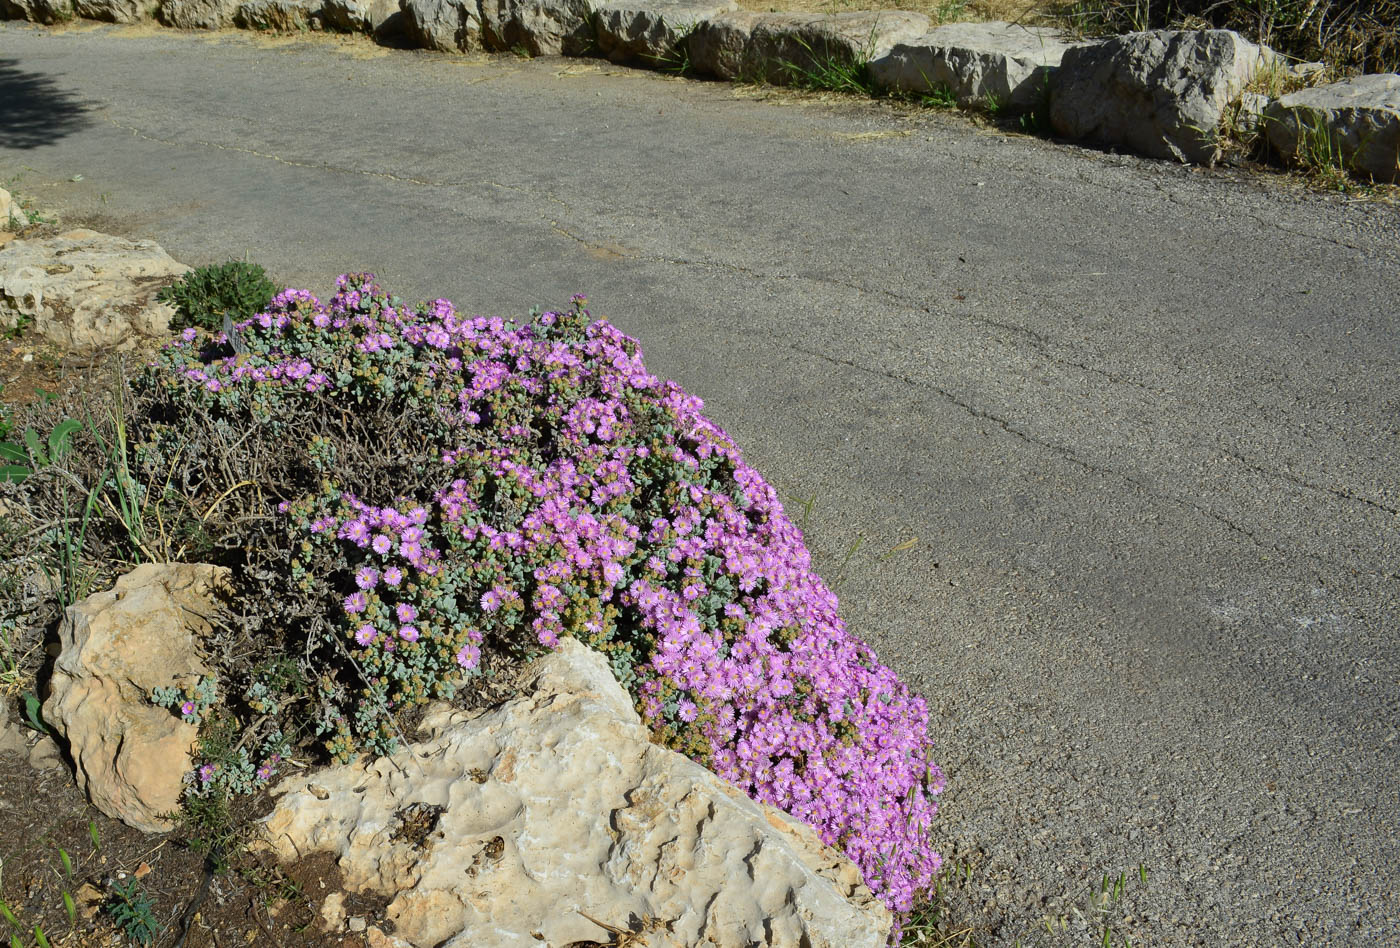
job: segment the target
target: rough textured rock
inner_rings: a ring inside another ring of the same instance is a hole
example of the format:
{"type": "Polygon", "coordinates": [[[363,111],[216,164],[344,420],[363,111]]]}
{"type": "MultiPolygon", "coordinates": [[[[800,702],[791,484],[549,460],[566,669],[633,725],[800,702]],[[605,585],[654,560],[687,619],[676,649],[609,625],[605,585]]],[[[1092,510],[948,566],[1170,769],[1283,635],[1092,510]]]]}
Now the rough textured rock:
{"type": "Polygon", "coordinates": [[[464,51],[482,48],[482,22],[479,8],[475,0],[403,0],[402,6],[405,31],[419,47],[447,52],[464,51]]]}
{"type": "Polygon", "coordinates": [[[0,754],[25,755],[28,750],[27,742],[21,726],[9,719],[8,710],[0,710],[0,754]]]}
{"type": "Polygon", "coordinates": [[[76,17],[73,0],[0,0],[0,18],[9,19],[22,19],[45,24],[65,22],[76,17]]]}
{"type": "Polygon", "coordinates": [[[532,55],[582,55],[595,48],[596,42],[592,22],[594,5],[593,0],[481,0],[482,36],[487,48],[501,51],[522,49],[532,55]]]}
{"type": "Polygon", "coordinates": [[[159,288],[190,269],[174,260],[152,241],[133,241],[85,230],[74,230],[49,239],[13,241],[0,250],[0,326],[12,328],[25,318],[32,319],[34,329],[56,344],[79,350],[107,347],[132,348],[145,338],[157,338],[167,333],[172,309],[154,300],[159,288]]]}
{"type": "Polygon", "coordinates": [[[116,23],[133,23],[142,21],[153,17],[159,5],[159,0],[75,0],[74,5],[77,14],[83,18],[116,23]]]}
{"type": "Polygon", "coordinates": [[[1066,51],[1052,83],[1050,121],[1058,135],[1110,145],[1123,145],[1147,156],[1210,164],[1218,157],[1217,130],[1226,105],[1238,97],[1259,68],[1276,60],[1272,50],[1252,44],[1231,30],[1181,31],[1164,30],[1127,34],[1066,51]]]}
{"type": "Polygon", "coordinates": [[[1334,154],[1339,155],[1345,167],[1383,181],[1400,182],[1400,73],[1366,75],[1285,95],[1264,109],[1264,123],[1270,143],[1286,160],[1297,161],[1301,152],[1306,151],[1308,135],[1326,134],[1334,154]]]}
{"type": "Polygon", "coordinates": [[[60,749],[52,737],[44,735],[28,752],[28,763],[34,769],[40,771],[52,770],[63,766],[63,762],[60,749]]]}
{"type": "Polygon", "coordinates": [[[239,7],[234,20],[236,26],[246,29],[280,32],[302,32],[310,29],[314,18],[319,15],[319,3],[314,0],[249,0],[244,0],[239,7]]]}
{"type": "Polygon", "coordinates": [[[17,230],[28,225],[29,221],[19,204],[7,190],[0,189],[0,230],[8,229],[17,230]]]}
{"type": "Polygon", "coordinates": [[[184,29],[218,29],[230,26],[233,22],[240,5],[240,0],[162,0],[158,15],[159,21],[168,26],[184,29]]]}
{"type": "Polygon", "coordinates": [[[677,47],[699,23],[737,8],[736,0],[609,0],[597,7],[596,26],[598,46],[601,52],[614,62],[637,62],[649,65],[683,64],[683,57],[677,54],[677,47]]]}
{"type": "Polygon", "coordinates": [[[698,765],[654,744],[602,656],[569,639],[559,651],[538,660],[518,697],[477,716],[446,710],[431,712],[423,722],[429,738],[373,763],[335,767],[283,781],[274,792],[281,798],[261,828],[261,836],[280,858],[290,860],[316,851],[336,854],[346,888],[388,895],[395,934],[380,943],[425,948],[510,948],[614,941],[599,923],[649,932],[628,944],[662,946],[810,946],[814,948],[878,948],[886,943],[891,916],[861,883],[855,866],[787,815],[755,803],[698,765]]]}
{"type": "MultiPolygon", "coordinates": [[[[321,14],[326,26],[339,31],[380,35],[393,29],[405,16],[400,10],[400,4],[395,0],[326,0],[322,6],[321,14]]],[[[476,4],[471,4],[473,12],[476,4]]]]}
{"type": "Polygon", "coordinates": [[[1050,76],[1073,43],[1055,30],[997,22],[983,23],[962,23],[939,27],[910,42],[896,44],[887,55],[870,63],[871,78],[883,89],[924,94],[947,89],[961,105],[995,103],[1029,110],[1042,102],[1048,94],[1050,76]]]}
{"type": "Polygon", "coordinates": [[[45,721],[67,742],[79,784],[100,811],[146,832],[162,832],[172,827],[162,816],[179,809],[184,774],[189,770],[197,729],[167,709],[153,705],[148,698],[152,688],[190,684],[210,671],[198,655],[193,635],[202,615],[212,614],[215,593],[226,581],[227,569],[189,564],[144,564],[119,579],[112,590],[95,594],[69,608],[59,631],[61,646],[42,711],[45,721]]]}
{"type": "Polygon", "coordinates": [[[791,83],[794,70],[807,70],[830,63],[849,64],[881,58],[896,44],[910,42],[928,31],[929,21],[925,15],[901,11],[879,11],[818,14],[761,13],[739,11],[710,18],[689,35],[688,45],[692,67],[722,78],[791,83]]]}

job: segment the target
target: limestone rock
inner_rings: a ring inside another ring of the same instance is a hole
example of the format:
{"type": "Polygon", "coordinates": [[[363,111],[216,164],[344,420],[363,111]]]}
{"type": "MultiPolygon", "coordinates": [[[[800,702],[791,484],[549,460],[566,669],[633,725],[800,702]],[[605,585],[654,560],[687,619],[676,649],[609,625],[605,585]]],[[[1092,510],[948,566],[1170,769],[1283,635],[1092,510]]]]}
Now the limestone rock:
{"type": "Polygon", "coordinates": [[[158,17],[165,25],[182,29],[220,29],[230,26],[233,22],[240,5],[240,0],[162,0],[158,17]]]}
{"type": "Polygon", "coordinates": [[[405,31],[420,47],[447,52],[467,51],[480,48],[482,41],[482,23],[480,10],[475,0],[403,0],[402,6],[405,31]]]}
{"type": "Polygon", "coordinates": [[[1273,51],[1249,42],[1235,32],[1224,30],[1184,31],[1162,30],[1127,34],[1066,51],[1052,83],[1050,118],[1056,132],[1066,137],[1128,147],[1147,156],[1210,164],[1219,156],[1217,129],[1227,104],[1238,97],[1259,68],[1276,60],[1273,51]]]}
{"type": "Polygon", "coordinates": [[[0,230],[10,229],[17,230],[27,226],[29,222],[27,217],[18,203],[7,190],[0,189],[0,230]]]}
{"type": "Polygon", "coordinates": [[[327,26],[340,31],[376,35],[390,31],[395,22],[404,18],[397,0],[326,0],[321,9],[321,15],[327,26]]]}
{"type": "Polygon", "coordinates": [[[1058,68],[1066,51],[1075,45],[1054,29],[1022,26],[1003,22],[963,23],[941,26],[912,41],[895,45],[887,55],[869,64],[873,81],[883,89],[924,94],[946,89],[963,105],[996,103],[1022,109],[1032,109],[1046,98],[1051,73],[1058,68]]]}
{"type": "Polygon", "coordinates": [[[51,24],[65,22],[74,18],[76,14],[73,0],[0,0],[0,13],[7,19],[22,19],[44,24],[51,24]]]}
{"type": "Polygon", "coordinates": [[[600,51],[614,62],[638,62],[649,65],[673,63],[678,66],[684,59],[677,54],[677,47],[699,23],[737,8],[736,0],[606,0],[596,10],[597,41],[600,51]]]}
{"type": "Polygon", "coordinates": [[[387,895],[395,934],[378,942],[415,948],[520,948],[615,941],[597,922],[645,933],[627,943],[640,946],[810,946],[814,948],[880,948],[892,925],[887,909],[865,888],[854,865],[784,813],[761,805],[681,755],[654,745],[603,656],[567,639],[560,648],[532,666],[519,696],[482,714],[435,710],[423,719],[428,737],[389,758],[287,778],[273,791],[280,799],[259,830],[267,846],[285,861],[324,851],[336,855],[346,888],[387,895]]]}
{"type": "Polygon", "coordinates": [[[169,710],[152,704],[148,696],[153,688],[189,684],[210,672],[198,654],[190,625],[214,610],[214,594],[226,581],[227,569],[197,564],[144,564],[119,579],[112,590],[94,594],[69,608],[59,631],[61,646],[43,708],[44,720],[67,741],[79,784],[100,811],[146,832],[162,832],[172,827],[162,816],[180,808],[183,775],[190,769],[197,728],[169,710]]]}
{"type": "Polygon", "coordinates": [[[1264,122],[1271,145],[1288,161],[1295,161],[1307,150],[1309,137],[1324,137],[1345,168],[1383,181],[1400,182],[1400,73],[1363,75],[1343,81],[1306,89],[1282,97],[1265,109],[1264,122]]]}
{"type": "Polygon", "coordinates": [[[547,55],[583,55],[595,47],[593,20],[594,0],[481,0],[482,35],[486,48],[500,51],[522,49],[532,56],[547,55]]]}
{"type": "Polygon", "coordinates": [[[319,4],[313,0],[245,0],[239,7],[234,19],[235,25],[245,29],[279,32],[302,32],[310,29],[314,18],[319,12],[319,4]]]}
{"type": "Polygon", "coordinates": [[[53,343],[74,349],[91,349],[112,346],[131,349],[144,337],[157,338],[167,333],[173,309],[154,300],[159,288],[190,269],[174,260],[152,241],[131,241],[86,230],[73,230],[54,238],[13,241],[0,250],[0,326],[15,327],[21,319],[31,318],[35,329],[53,343]]]}
{"type": "Polygon", "coordinates": [[[895,44],[910,42],[928,31],[929,19],[921,14],[902,11],[878,11],[825,14],[761,13],[738,11],[717,16],[700,24],[687,40],[692,66],[724,79],[760,80],[781,84],[791,83],[794,72],[832,63],[851,64],[882,58],[895,44]]]}
{"type": "Polygon", "coordinates": [[[20,725],[10,720],[7,711],[0,711],[0,754],[10,754],[19,755],[26,754],[28,750],[27,742],[20,725]]]}
{"type": "Polygon", "coordinates": [[[149,19],[154,15],[159,5],[159,0],[73,0],[77,15],[87,19],[116,23],[134,23],[149,19]]]}
{"type": "Polygon", "coordinates": [[[1258,130],[1263,120],[1263,113],[1272,100],[1266,95],[1255,93],[1245,92],[1240,98],[1238,110],[1235,119],[1236,127],[1242,132],[1254,132],[1258,130]]]}
{"type": "Polygon", "coordinates": [[[63,763],[59,747],[51,736],[43,736],[28,752],[28,762],[33,769],[40,771],[52,770],[61,767],[63,763]]]}

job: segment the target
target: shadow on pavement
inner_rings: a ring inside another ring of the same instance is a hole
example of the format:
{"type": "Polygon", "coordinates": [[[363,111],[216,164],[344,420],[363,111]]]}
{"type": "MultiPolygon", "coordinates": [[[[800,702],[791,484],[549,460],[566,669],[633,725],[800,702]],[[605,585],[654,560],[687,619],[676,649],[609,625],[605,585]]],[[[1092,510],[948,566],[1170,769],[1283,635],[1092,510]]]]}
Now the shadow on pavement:
{"type": "Polygon", "coordinates": [[[92,123],[86,115],[89,107],[67,92],[57,87],[53,80],[41,74],[22,71],[15,60],[0,58],[0,147],[28,149],[52,143],[92,123]]]}

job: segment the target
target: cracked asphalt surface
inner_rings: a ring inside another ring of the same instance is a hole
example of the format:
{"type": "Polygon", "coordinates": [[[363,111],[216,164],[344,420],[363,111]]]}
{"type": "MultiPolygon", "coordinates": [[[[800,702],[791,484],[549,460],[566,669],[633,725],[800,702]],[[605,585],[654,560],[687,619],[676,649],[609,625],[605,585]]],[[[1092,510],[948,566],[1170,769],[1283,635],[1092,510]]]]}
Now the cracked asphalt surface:
{"type": "Polygon", "coordinates": [[[279,41],[86,27],[53,33],[0,23],[0,172],[37,201],[116,233],[153,238],[190,265],[250,255],[284,281],[326,293],[336,273],[367,268],[404,297],[451,297],[462,309],[505,315],[579,293],[643,345],[650,368],[696,393],[787,500],[852,626],[930,700],[939,760],[950,777],[937,837],[959,874],[951,906],[990,945],[1084,945],[1110,931],[1136,945],[1398,945],[1400,637],[1400,212],[1240,173],[1193,170],[1015,136],[952,115],[685,81],[582,61],[439,57],[326,38],[279,41]],[[1127,881],[1111,906],[1095,901],[1104,874],[1127,881]]]}

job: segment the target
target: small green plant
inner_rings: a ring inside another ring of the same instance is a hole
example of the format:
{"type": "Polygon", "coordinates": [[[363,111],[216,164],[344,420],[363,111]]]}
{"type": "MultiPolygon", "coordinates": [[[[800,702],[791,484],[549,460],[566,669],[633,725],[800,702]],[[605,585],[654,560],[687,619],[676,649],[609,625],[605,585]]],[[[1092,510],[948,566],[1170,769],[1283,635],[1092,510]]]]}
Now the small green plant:
{"type": "Polygon", "coordinates": [[[112,895],[104,906],[105,910],[122,930],[127,938],[139,945],[148,946],[153,944],[161,929],[153,914],[153,902],[141,888],[137,880],[131,879],[124,884],[120,883],[114,885],[112,895]]]}
{"type": "Polygon", "coordinates": [[[59,422],[49,433],[47,439],[42,439],[39,433],[32,428],[26,427],[22,433],[22,443],[11,441],[0,442],[0,482],[6,481],[20,483],[36,471],[60,460],[70,450],[72,434],[82,428],[82,423],[70,418],[59,422]]]}
{"type": "Polygon", "coordinates": [[[941,0],[935,11],[935,18],[938,23],[954,22],[962,18],[967,5],[967,0],[941,0]]]}
{"type": "Polygon", "coordinates": [[[173,331],[193,327],[216,333],[222,329],[225,314],[236,321],[247,319],[266,308],[277,290],[261,266],[243,261],[230,261],[225,263],[197,268],[157,294],[157,299],[174,307],[177,312],[171,322],[173,331]]]}
{"type": "Polygon", "coordinates": [[[25,706],[26,724],[33,729],[44,734],[49,734],[49,729],[43,720],[41,712],[42,702],[34,693],[30,692],[23,696],[25,706]]]}
{"type": "Polygon", "coordinates": [[[687,75],[691,69],[689,38],[699,26],[700,21],[691,21],[672,27],[674,40],[669,50],[654,60],[653,65],[660,71],[679,76],[687,75]]]}
{"type": "Polygon", "coordinates": [[[1315,183],[1328,190],[1349,191],[1352,185],[1347,173],[1346,162],[1339,145],[1333,136],[1324,115],[1310,110],[1300,110],[1297,114],[1298,136],[1293,159],[1315,183]]]}
{"type": "Polygon", "coordinates": [[[875,44],[874,30],[866,46],[852,58],[831,50],[816,51],[802,38],[795,40],[804,53],[800,61],[778,60],[778,76],[784,84],[811,91],[826,91],[870,97],[877,91],[868,67],[875,44]]]}

